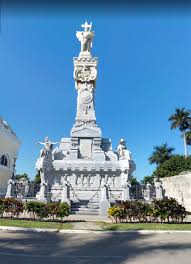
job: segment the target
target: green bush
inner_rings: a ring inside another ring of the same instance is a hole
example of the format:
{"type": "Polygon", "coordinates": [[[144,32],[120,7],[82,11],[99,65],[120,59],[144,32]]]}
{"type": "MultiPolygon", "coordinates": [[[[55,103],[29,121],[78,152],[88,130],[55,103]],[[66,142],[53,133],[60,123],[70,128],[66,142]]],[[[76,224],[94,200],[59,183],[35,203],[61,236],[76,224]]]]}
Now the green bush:
{"type": "Polygon", "coordinates": [[[3,217],[3,214],[5,211],[4,198],[0,198],[0,217],[3,217]]]}
{"type": "Polygon", "coordinates": [[[170,222],[170,221],[177,222],[182,222],[186,215],[186,211],[184,207],[180,204],[173,198],[165,198],[162,200],[154,200],[153,203],[153,217],[156,218],[154,219],[159,218],[161,222],[167,221],[170,222]]]}
{"type": "Polygon", "coordinates": [[[121,205],[116,205],[108,209],[108,215],[111,219],[115,221],[115,223],[120,222],[121,222],[122,219],[126,218],[126,213],[125,208],[121,205]]]}
{"type": "Polygon", "coordinates": [[[56,215],[57,217],[61,218],[61,221],[64,217],[69,216],[70,210],[70,206],[65,202],[61,203],[59,203],[58,210],[57,208],[56,215]]]}
{"type": "Polygon", "coordinates": [[[186,216],[186,212],[184,207],[178,203],[175,199],[171,198],[165,198],[162,200],[155,200],[150,203],[150,204],[143,201],[138,200],[132,201],[126,201],[112,207],[108,209],[108,216],[117,223],[125,220],[129,222],[149,222],[157,221],[164,222],[182,222],[186,216]]]}
{"type": "Polygon", "coordinates": [[[35,219],[37,215],[40,219],[44,218],[47,218],[49,214],[48,207],[47,209],[46,203],[38,201],[27,201],[26,204],[26,209],[28,212],[33,214],[33,218],[35,219]]]}
{"type": "Polygon", "coordinates": [[[35,220],[37,216],[39,218],[41,219],[51,217],[53,218],[58,217],[62,220],[65,216],[69,216],[70,211],[70,207],[67,203],[53,202],[48,202],[48,203],[37,201],[26,201],[25,205],[21,200],[20,200],[13,198],[0,198],[0,217],[4,217],[3,216],[4,213],[8,214],[11,217],[17,217],[25,210],[30,214],[30,218],[34,220],[35,220]]]}
{"type": "Polygon", "coordinates": [[[191,157],[185,157],[180,155],[176,155],[174,156],[173,156],[168,160],[162,163],[153,173],[153,175],[154,175],[161,178],[166,177],[177,175],[184,171],[191,170],[191,157]]]}
{"type": "Polygon", "coordinates": [[[48,202],[46,206],[48,211],[49,216],[52,217],[53,220],[55,217],[58,213],[60,203],[58,202],[48,202]]]}
{"type": "Polygon", "coordinates": [[[1,200],[1,207],[4,213],[5,212],[9,214],[10,214],[11,218],[15,216],[18,217],[20,213],[22,213],[24,210],[24,203],[20,200],[13,198],[5,198],[1,200]]]}

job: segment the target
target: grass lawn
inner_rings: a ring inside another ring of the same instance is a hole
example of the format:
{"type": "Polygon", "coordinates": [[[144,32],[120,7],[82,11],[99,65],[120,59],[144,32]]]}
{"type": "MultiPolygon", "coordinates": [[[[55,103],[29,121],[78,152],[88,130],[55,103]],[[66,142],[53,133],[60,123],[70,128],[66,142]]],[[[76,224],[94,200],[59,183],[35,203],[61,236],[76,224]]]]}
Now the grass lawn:
{"type": "Polygon", "coordinates": [[[35,221],[27,220],[23,220],[5,219],[0,219],[0,226],[10,226],[17,227],[34,228],[41,228],[58,229],[72,229],[72,225],[71,223],[67,223],[51,222],[35,221]]]}
{"type": "Polygon", "coordinates": [[[191,225],[190,223],[176,224],[158,223],[122,223],[116,224],[100,222],[97,222],[97,226],[98,225],[102,227],[102,230],[140,230],[178,230],[182,231],[187,230],[191,230],[191,225]]]}
{"type": "MultiPolygon", "coordinates": [[[[92,230],[106,231],[111,230],[109,231],[122,230],[126,231],[131,230],[178,230],[182,231],[187,230],[191,230],[191,223],[176,224],[158,223],[121,223],[115,224],[98,221],[99,222],[94,222],[95,226],[92,230]]],[[[67,222],[68,223],[52,222],[38,221],[24,220],[4,219],[0,219],[0,226],[25,227],[23,228],[37,228],[58,229],[75,229],[75,223],[73,228],[73,223],[67,222]]]]}

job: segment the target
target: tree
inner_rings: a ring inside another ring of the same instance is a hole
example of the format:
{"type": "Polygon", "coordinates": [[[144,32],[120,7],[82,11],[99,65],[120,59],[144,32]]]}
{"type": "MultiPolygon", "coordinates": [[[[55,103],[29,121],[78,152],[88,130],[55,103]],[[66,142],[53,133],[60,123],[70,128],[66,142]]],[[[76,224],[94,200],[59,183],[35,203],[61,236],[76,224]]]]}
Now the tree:
{"type": "Polygon", "coordinates": [[[149,158],[149,162],[150,164],[154,164],[154,162],[157,166],[157,167],[161,164],[167,160],[172,157],[172,153],[174,150],[174,148],[172,147],[168,147],[167,143],[165,143],[160,146],[156,146],[155,145],[154,150],[153,152],[149,158]]]}
{"type": "Polygon", "coordinates": [[[130,180],[131,181],[131,185],[135,185],[139,184],[139,183],[135,176],[132,176],[130,180]]]}
{"type": "Polygon", "coordinates": [[[17,174],[15,177],[16,180],[21,180],[19,179],[24,178],[28,180],[29,180],[29,177],[27,173],[22,173],[24,174],[17,174]]]}
{"type": "Polygon", "coordinates": [[[153,173],[154,176],[161,178],[165,177],[174,176],[179,174],[182,172],[186,171],[191,170],[191,157],[187,157],[185,160],[185,157],[180,155],[177,155],[173,156],[168,160],[164,162],[158,167],[157,168],[153,173]]]}
{"type": "Polygon", "coordinates": [[[186,141],[187,145],[191,145],[191,127],[189,131],[186,131],[186,136],[185,134],[186,138],[186,141]]]}
{"type": "Polygon", "coordinates": [[[188,130],[191,124],[191,118],[190,114],[191,112],[189,110],[185,110],[185,108],[176,108],[174,114],[170,116],[168,120],[171,122],[171,129],[176,129],[178,128],[182,134],[184,143],[184,149],[185,157],[189,156],[188,155],[187,143],[186,136],[186,130],[188,130]]]}
{"type": "Polygon", "coordinates": [[[34,181],[35,183],[40,184],[41,182],[41,178],[39,173],[37,174],[36,175],[34,181]]]}
{"type": "Polygon", "coordinates": [[[147,183],[152,184],[153,184],[154,180],[154,176],[153,175],[151,176],[144,176],[143,180],[141,180],[141,183],[146,185],[147,183]]]}

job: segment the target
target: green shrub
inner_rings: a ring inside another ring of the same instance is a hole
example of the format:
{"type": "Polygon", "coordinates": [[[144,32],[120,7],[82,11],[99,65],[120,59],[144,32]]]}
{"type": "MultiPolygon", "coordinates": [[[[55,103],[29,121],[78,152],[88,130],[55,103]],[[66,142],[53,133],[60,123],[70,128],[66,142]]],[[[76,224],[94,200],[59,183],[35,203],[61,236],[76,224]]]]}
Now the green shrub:
{"type": "Polygon", "coordinates": [[[59,202],[48,202],[46,206],[48,211],[49,216],[53,218],[53,220],[58,213],[59,208],[60,204],[59,202]]]}
{"type": "Polygon", "coordinates": [[[56,212],[56,216],[62,219],[67,216],[69,216],[70,210],[70,206],[65,202],[61,203],[59,203],[58,210],[56,212]]]}
{"type": "Polygon", "coordinates": [[[0,217],[3,217],[3,214],[5,211],[4,198],[0,198],[0,217]]]}
{"type": "Polygon", "coordinates": [[[33,218],[35,219],[37,215],[40,219],[44,218],[47,218],[49,214],[48,207],[47,209],[46,203],[38,201],[27,201],[26,204],[26,209],[28,212],[33,214],[33,218]]]}
{"type": "Polygon", "coordinates": [[[121,222],[125,217],[126,219],[126,213],[125,209],[123,205],[116,205],[108,209],[108,216],[117,223],[118,221],[121,222]]]}
{"type": "Polygon", "coordinates": [[[143,201],[138,200],[130,201],[126,201],[112,207],[108,209],[108,216],[116,222],[120,222],[125,219],[127,221],[132,222],[146,222],[150,221],[151,222],[155,221],[168,222],[178,222],[183,221],[186,215],[186,213],[185,208],[181,205],[173,198],[165,198],[162,200],[153,200],[150,204],[143,201]]]}
{"type": "Polygon", "coordinates": [[[154,175],[161,178],[166,177],[177,175],[184,171],[191,170],[191,157],[184,158],[186,157],[180,155],[176,155],[174,156],[173,156],[168,160],[162,163],[153,173],[153,175],[154,175]]]}
{"type": "Polygon", "coordinates": [[[24,203],[20,200],[13,198],[5,198],[1,200],[1,207],[4,213],[5,212],[9,214],[10,214],[11,218],[15,216],[18,217],[20,213],[22,213],[24,210],[24,203]]]}
{"type": "Polygon", "coordinates": [[[162,200],[154,200],[153,203],[153,209],[154,207],[153,213],[153,217],[155,218],[159,218],[161,221],[162,222],[166,221],[171,222],[169,221],[178,222],[182,222],[186,215],[186,211],[184,207],[180,204],[173,198],[165,198],[162,200]]]}

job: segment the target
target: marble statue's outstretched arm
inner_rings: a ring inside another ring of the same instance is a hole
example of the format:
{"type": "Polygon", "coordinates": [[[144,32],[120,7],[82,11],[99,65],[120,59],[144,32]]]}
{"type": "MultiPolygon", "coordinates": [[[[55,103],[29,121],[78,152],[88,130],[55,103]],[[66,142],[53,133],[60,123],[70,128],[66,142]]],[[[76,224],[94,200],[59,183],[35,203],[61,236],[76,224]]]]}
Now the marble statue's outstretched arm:
{"type": "Polygon", "coordinates": [[[34,144],[36,145],[40,145],[38,144],[44,145],[46,144],[42,142],[38,142],[36,143],[34,144]]]}

